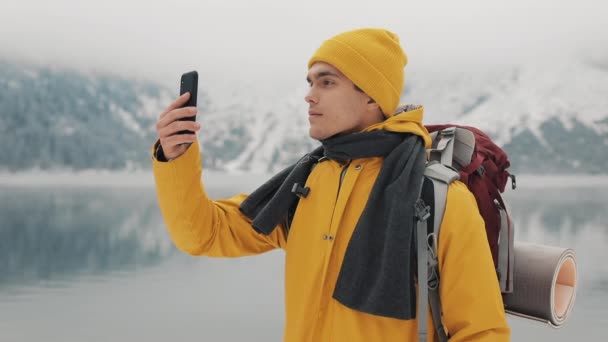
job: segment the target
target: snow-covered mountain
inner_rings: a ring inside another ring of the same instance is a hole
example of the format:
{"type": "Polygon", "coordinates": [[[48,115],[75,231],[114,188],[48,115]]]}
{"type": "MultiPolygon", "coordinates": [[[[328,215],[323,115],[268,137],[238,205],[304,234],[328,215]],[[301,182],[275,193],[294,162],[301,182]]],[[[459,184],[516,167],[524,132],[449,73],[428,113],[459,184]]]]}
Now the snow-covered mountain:
{"type": "Polygon", "coordinates": [[[86,74],[73,71],[44,67],[27,66],[14,63],[0,62],[0,145],[2,149],[0,169],[10,170],[39,169],[61,169],[76,170],[93,168],[98,169],[133,169],[149,163],[149,141],[153,140],[155,119],[161,107],[167,103],[171,97],[167,91],[155,84],[125,79],[107,75],[86,74]]]}
{"type": "MultiPolygon", "coordinates": [[[[453,122],[481,127],[509,152],[513,172],[538,173],[606,173],[608,169],[608,71],[606,63],[575,62],[529,64],[519,67],[450,72],[406,70],[406,86],[401,102],[425,104],[425,123],[453,122]]],[[[155,139],[154,124],[157,116],[177,94],[170,86],[103,75],[95,75],[5,62],[0,64],[0,146],[15,146],[4,150],[0,169],[20,170],[34,168],[84,169],[89,168],[117,169],[150,168],[149,149],[155,139]]],[[[204,84],[200,85],[198,121],[203,124],[199,136],[206,168],[239,172],[274,172],[296,160],[318,144],[308,137],[307,106],[303,99],[307,86],[303,83],[267,90],[244,84],[234,84],[206,89],[204,84]]]]}
{"type": "Polygon", "coordinates": [[[544,65],[531,64],[515,68],[456,75],[447,78],[443,76],[414,82],[410,96],[415,97],[427,104],[426,122],[430,123],[450,121],[478,127],[487,132],[509,153],[514,170],[537,173],[606,173],[608,169],[608,68],[598,63],[576,61],[572,62],[554,62],[544,65]]]}
{"type": "Polygon", "coordinates": [[[208,109],[199,109],[203,113],[201,117],[202,128],[199,136],[203,151],[203,163],[208,166],[233,171],[273,172],[295,161],[319,144],[308,136],[308,113],[307,105],[303,100],[306,87],[294,86],[295,91],[253,89],[245,85],[237,86],[231,85],[231,91],[216,90],[215,96],[211,89],[209,95],[213,102],[208,109]]]}

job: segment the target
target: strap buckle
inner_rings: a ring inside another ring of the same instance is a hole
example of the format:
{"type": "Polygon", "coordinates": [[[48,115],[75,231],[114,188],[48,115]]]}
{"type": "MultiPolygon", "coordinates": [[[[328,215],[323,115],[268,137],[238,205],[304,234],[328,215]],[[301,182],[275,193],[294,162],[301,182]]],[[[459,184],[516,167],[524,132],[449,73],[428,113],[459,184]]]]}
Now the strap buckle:
{"type": "Polygon", "coordinates": [[[456,127],[449,127],[442,130],[441,130],[439,134],[443,137],[451,137],[455,135],[456,127]]]}
{"type": "Polygon", "coordinates": [[[418,220],[422,222],[426,221],[430,216],[430,206],[427,205],[422,198],[420,198],[416,201],[415,206],[415,213],[418,220]]]}
{"type": "Polygon", "coordinates": [[[310,188],[308,187],[303,187],[298,184],[300,183],[294,183],[291,192],[301,198],[303,197],[306,198],[310,191],[310,188]]]}
{"type": "Polygon", "coordinates": [[[429,289],[434,290],[438,288],[439,282],[438,266],[437,245],[437,235],[434,233],[430,233],[427,237],[428,260],[427,260],[429,272],[428,271],[427,284],[429,289]]]}
{"type": "Polygon", "coordinates": [[[512,188],[513,190],[516,189],[517,185],[516,180],[516,176],[513,174],[512,173],[509,177],[511,178],[512,182],[512,188]]]}

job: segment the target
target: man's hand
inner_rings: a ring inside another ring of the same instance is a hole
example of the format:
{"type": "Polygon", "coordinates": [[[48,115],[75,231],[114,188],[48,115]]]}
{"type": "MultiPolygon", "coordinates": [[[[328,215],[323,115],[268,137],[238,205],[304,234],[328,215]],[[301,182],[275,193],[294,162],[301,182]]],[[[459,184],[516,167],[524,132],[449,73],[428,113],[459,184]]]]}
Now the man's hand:
{"type": "Polygon", "coordinates": [[[156,125],[156,129],[164,154],[167,159],[174,159],[180,156],[186,151],[190,144],[196,140],[196,134],[175,134],[182,130],[188,130],[196,132],[200,130],[200,124],[193,121],[178,121],[177,119],[196,115],[197,111],[196,107],[187,107],[181,108],[189,99],[191,93],[186,93],[178,98],[161,113],[156,125]]]}

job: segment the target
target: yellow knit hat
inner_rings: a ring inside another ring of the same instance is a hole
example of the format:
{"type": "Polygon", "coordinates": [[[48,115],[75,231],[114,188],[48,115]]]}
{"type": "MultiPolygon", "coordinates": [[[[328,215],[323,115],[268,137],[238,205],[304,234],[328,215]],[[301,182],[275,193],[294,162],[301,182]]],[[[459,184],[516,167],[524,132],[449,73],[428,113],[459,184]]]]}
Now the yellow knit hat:
{"type": "Polygon", "coordinates": [[[392,116],[399,103],[404,81],[404,69],[407,62],[407,57],[401,48],[399,38],[396,34],[383,29],[365,28],[341,33],[325,41],[314,54],[307,64],[309,69],[316,62],[325,62],[337,68],[356,85],[377,102],[386,117],[392,116]]]}

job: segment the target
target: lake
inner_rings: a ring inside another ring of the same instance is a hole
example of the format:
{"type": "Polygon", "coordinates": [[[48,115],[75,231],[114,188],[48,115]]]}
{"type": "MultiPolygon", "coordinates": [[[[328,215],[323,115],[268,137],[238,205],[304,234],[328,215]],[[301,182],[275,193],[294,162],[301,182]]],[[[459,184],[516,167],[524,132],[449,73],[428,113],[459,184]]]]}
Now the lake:
{"type": "MultiPolygon", "coordinates": [[[[159,212],[153,186],[149,184],[95,186],[94,177],[89,185],[37,186],[3,183],[0,189],[0,341],[151,341],[185,340],[206,341],[281,341],[284,320],[283,305],[283,251],[276,251],[253,257],[230,259],[214,259],[184,255],[173,247],[159,212]]],[[[573,248],[577,255],[579,285],[576,304],[570,318],[564,327],[555,329],[539,323],[509,315],[513,341],[570,341],[584,336],[585,340],[607,340],[608,276],[608,185],[588,183],[569,186],[528,186],[520,181],[520,188],[506,194],[516,226],[516,240],[573,248]]],[[[249,190],[257,183],[236,175],[240,182],[206,182],[210,196],[217,198],[249,190]]]]}

